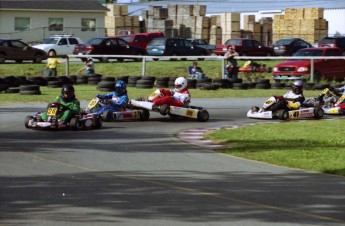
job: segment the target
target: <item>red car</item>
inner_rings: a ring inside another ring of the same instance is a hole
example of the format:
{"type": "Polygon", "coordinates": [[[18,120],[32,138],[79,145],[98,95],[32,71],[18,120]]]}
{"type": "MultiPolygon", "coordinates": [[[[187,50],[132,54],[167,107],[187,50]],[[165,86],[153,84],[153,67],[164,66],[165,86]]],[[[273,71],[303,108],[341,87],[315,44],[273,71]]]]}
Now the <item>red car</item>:
{"type": "Polygon", "coordinates": [[[272,75],[274,80],[287,80],[306,79],[310,79],[311,75],[311,61],[308,57],[324,57],[323,59],[314,59],[314,70],[313,81],[320,81],[321,78],[329,80],[334,80],[343,81],[345,77],[345,59],[327,59],[327,57],[333,57],[342,56],[342,52],[341,49],[333,47],[321,47],[319,48],[305,48],[300,50],[296,52],[293,56],[298,57],[307,57],[306,59],[290,59],[284,62],[278,64],[274,66],[272,75]]]}
{"type": "Polygon", "coordinates": [[[229,39],[224,43],[226,44],[220,44],[216,45],[215,52],[215,54],[219,56],[223,56],[227,50],[228,46],[235,46],[236,52],[238,52],[240,56],[273,56],[275,55],[274,50],[272,47],[265,46],[261,43],[253,39],[241,38],[231,38],[233,39],[229,39]]]}

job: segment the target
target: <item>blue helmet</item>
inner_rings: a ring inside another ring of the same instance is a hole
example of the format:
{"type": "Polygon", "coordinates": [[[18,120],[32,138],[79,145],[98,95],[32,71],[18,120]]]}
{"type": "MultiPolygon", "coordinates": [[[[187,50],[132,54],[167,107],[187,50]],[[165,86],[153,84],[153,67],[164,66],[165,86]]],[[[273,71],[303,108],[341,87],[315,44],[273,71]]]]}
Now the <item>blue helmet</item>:
{"type": "Polygon", "coordinates": [[[115,87],[115,94],[118,96],[125,94],[127,90],[126,89],[126,83],[124,81],[120,80],[116,82],[115,87]]]}

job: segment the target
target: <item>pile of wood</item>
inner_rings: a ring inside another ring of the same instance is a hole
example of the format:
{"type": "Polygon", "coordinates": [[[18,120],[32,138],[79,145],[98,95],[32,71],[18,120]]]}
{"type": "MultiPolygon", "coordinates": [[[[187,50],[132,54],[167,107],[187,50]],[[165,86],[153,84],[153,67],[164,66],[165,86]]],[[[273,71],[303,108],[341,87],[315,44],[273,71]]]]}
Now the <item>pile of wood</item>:
{"type": "Polygon", "coordinates": [[[124,34],[129,32],[132,33],[139,33],[140,31],[140,27],[139,16],[128,16],[128,9],[127,5],[122,5],[106,4],[106,7],[111,11],[108,11],[105,17],[105,25],[106,35],[109,36],[114,36],[124,34]]]}
{"type": "Polygon", "coordinates": [[[271,44],[272,42],[273,19],[272,17],[263,17],[257,21],[256,22],[255,15],[244,15],[243,20],[244,18],[244,28],[242,31],[242,37],[247,38],[252,38],[267,45],[271,44]]]}
{"type": "Polygon", "coordinates": [[[328,22],[323,18],[324,14],[324,8],[285,8],[285,15],[275,15],[274,18],[273,41],[276,41],[283,38],[292,37],[298,37],[303,39],[311,43],[315,43],[328,34],[328,22]]]}

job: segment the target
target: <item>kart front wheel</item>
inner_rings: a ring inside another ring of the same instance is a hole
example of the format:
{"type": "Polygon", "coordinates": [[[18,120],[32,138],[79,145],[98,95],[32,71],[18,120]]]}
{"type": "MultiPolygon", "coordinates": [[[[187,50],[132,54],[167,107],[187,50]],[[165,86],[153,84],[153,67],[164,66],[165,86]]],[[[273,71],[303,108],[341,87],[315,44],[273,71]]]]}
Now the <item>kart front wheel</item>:
{"type": "Polygon", "coordinates": [[[150,115],[150,114],[149,110],[145,109],[142,109],[141,113],[140,114],[140,120],[143,121],[147,121],[149,119],[150,115]]]}
{"type": "Polygon", "coordinates": [[[108,122],[112,121],[113,119],[113,113],[110,111],[107,110],[103,112],[102,116],[102,120],[108,122]]]}
{"type": "Polygon", "coordinates": [[[209,114],[207,110],[200,110],[197,115],[197,117],[198,121],[203,122],[204,122],[208,121],[209,117],[209,114]]]}
{"type": "Polygon", "coordinates": [[[102,119],[99,117],[98,116],[95,120],[94,128],[96,129],[100,129],[102,126],[102,119]]]}
{"type": "Polygon", "coordinates": [[[25,126],[26,128],[30,128],[29,123],[31,119],[32,121],[33,117],[31,116],[26,116],[26,117],[24,121],[25,126]]]}
{"type": "Polygon", "coordinates": [[[316,119],[320,119],[324,116],[324,112],[322,108],[318,108],[314,109],[314,118],[316,119]]]}

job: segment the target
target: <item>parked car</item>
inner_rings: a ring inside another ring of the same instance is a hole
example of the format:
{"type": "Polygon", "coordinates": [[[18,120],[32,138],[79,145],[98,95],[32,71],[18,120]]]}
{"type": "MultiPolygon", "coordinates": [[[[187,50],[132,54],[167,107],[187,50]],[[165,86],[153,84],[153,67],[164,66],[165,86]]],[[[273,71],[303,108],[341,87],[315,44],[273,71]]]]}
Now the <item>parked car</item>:
{"type": "MultiPolygon", "coordinates": [[[[314,69],[313,73],[314,77],[314,81],[318,81],[321,79],[334,80],[344,81],[345,75],[345,59],[327,59],[327,57],[338,56],[342,56],[342,52],[341,49],[333,47],[317,47],[315,48],[305,48],[297,51],[293,56],[300,57],[325,57],[322,59],[314,59],[314,69]]],[[[274,80],[286,80],[293,79],[291,80],[302,79],[310,79],[311,75],[311,59],[290,59],[274,66],[272,74],[274,80]]]]}
{"type": "Polygon", "coordinates": [[[116,36],[123,39],[129,43],[130,44],[134,46],[142,48],[146,48],[150,41],[154,39],[154,38],[163,37],[164,37],[164,33],[162,32],[150,32],[146,33],[141,33],[124,35],[116,36]]]}
{"type": "Polygon", "coordinates": [[[224,43],[226,44],[218,44],[216,45],[215,54],[219,56],[223,56],[227,50],[228,46],[233,45],[231,46],[235,46],[236,52],[238,52],[240,56],[272,56],[275,54],[273,48],[271,47],[265,46],[261,43],[256,40],[252,39],[244,38],[231,38],[233,39],[229,39],[224,43]]]}
{"type": "MultiPolygon", "coordinates": [[[[198,60],[204,60],[203,56],[208,56],[210,55],[209,51],[203,48],[194,45],[189,41],[187,39],[177,38],[154,38],[149,44],[146,49],[149,56],[198,56],[198,60]]],[[[154,60],[159,60],[158,58],[154,58],[154,60]]],[[[183,61],[186,58],[182,58],[183,61]]]]}
{"type": "MultiPolygon", "coordinates": [[[[106,55],[102,57],[94,57],[98,60],[102,62],[109,62],[109,59],[115,59],[122,62],[125,59],[132,59],[136,61],[142,61],[142,58],[121,57],[111,56],[109,55],[147,55],[146,49],[133,46],[124,40],[120,38],[116,37],[96,37],[98,38],[93,38],[89,40],[84,44],[77,44],[74,49],[73,54],[78,55],[106,55]]],[[[86,60],[86,58],[81,58],[82,60],[86,60]]]]}
{"type": "Polygon", "coordinates": [[[190,41],[191,41],[193,45],[207,49],[210,53],[214,53],[216,45],[212,44],[210,44],[204,39],[194,39],[190,38],[192,39],[186,39],[190,41]]]}
{"type": "Polygon", "coordinates": [[[55,52],[56,55],[65,55],[72,54],[74,49],[75,45],[84,43],[84,41],[77,37],[73,37],[72,35],[52,35],[52,36],[46,39],[44,39],[42,44],[34,45],[33,47],[44,50],[46,53],[55,52]]]}
{"type": "Polygon", "coordinates": [[[299,38],[283,38],[285,39],[281,39],[275,42],[272,46],[274,49],[275,55],[282,56],[291,56],[295,53],[300,49],[313,47],[312,44],[311,44],[304,40],[299,38]]]}
{"type": "Polygon", "coordinates": [[[31,60],[35,63],[41,63],[43,59],[44,60],[47,59],[47,53],[39,49],[35,48],[34,48],[23,42],[19,39],[0,39],[0,63],[5,63],[6,60],[13,60],[18,63],[20,63],[24,61],[25,60],[31,60]]]}
{"type": "Polygon", "coordinates": [[[336,47],[340,48],[344,53],[345,49],[345,37],[325,37],[318,41],[318,47],[336,47]]]}

